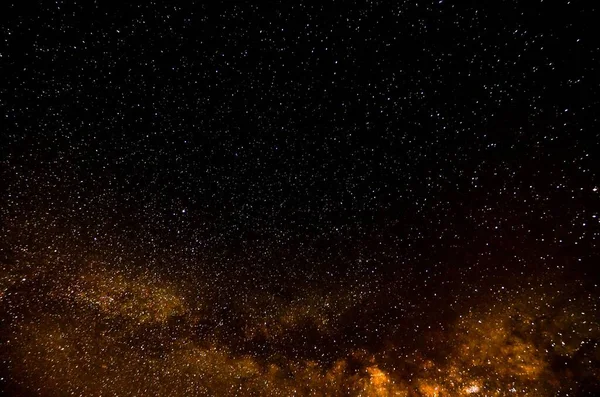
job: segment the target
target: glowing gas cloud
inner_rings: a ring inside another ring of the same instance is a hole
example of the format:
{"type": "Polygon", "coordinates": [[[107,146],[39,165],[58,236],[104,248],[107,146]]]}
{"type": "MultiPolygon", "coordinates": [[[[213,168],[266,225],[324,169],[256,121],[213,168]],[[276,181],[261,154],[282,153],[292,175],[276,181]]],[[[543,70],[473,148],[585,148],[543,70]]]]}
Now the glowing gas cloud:
{"type": "Polygon", "coordinates": [[[25,275],[3,272],[2,315],[3,361],[9,364],[4,375],[12,381],[6,386],[50,396],[67,395],[282,395],[433,396],[495,396],[512,395],[547,396],[563,391],[592,390],[600,379],[598,370],[599,348],[598,308],[594,292],[572,285],[567,288],[557,288],[549,281],[531,285],[502,299],[483,302],[460,313],[441,333],[421,332],[421,342],[390,338],[383,329],[379,337],[384,342],[379,349],[339,342],[349,330],[343,314],[366,305],[365,299],[356,299],[362,287],[356,285],[328,293],[317,292],[288,300],[262,294],[216,297],[209,281],[177,280],[150,273],[129,271],[93,262],[77,270],[46,272],[25,275]],[[311,345],[311,340],[324,341],[328,349],[311,345]],[[220,310],[223,301],[228,301],[228,310],[220,310]],[[312,340],[302,334],[313,334],[312,340]]]}

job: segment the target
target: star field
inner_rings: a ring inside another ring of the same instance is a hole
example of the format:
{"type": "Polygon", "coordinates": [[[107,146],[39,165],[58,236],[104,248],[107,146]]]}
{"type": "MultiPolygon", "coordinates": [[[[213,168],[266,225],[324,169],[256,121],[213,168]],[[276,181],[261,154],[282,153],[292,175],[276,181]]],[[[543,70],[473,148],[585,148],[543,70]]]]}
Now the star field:
{"type": "Polygon", "coordinates": [[[600,42],[594,38],[598,7],[587,1],[461,1],[365,1],[316,4],[301,2],[126,3],[115,5],[61,1],[0,5],[0,102],[3,118],[0,146],[0,393],[18,396],[334,395],[365,396],[575,396],[600,394],[600,313],[597,271],[600,228],[599,136],[598,131],[600,42]]]}

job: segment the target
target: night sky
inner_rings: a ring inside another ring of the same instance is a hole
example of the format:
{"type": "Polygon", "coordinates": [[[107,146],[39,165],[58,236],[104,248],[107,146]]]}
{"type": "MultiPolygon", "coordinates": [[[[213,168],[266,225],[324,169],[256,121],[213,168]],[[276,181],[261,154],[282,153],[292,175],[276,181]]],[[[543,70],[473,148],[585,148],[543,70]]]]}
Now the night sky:
{"type": "Polygon", "coordinates": [[[422,1],[242,2],[147,2],[48,1],[8,3],[0,5],[0,394],[11,396],[556,396],[600,396],[600,161],[600,42],[595,36],[600,14],[594,1],[437,1],[422,1]]]}

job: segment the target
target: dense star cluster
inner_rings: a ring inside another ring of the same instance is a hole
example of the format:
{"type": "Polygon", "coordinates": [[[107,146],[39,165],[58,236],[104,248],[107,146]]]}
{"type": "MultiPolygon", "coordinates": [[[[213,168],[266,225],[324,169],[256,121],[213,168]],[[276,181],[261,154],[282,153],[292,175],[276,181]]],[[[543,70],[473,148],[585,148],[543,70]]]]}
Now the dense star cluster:
{"type": "Polygon", "coordinates": [[[590,1],[433,1],[279,2],[143,3],[54,2],[10,3],[0,5],[0,103],[3,115],[0,155],[0,394],[12,396],[202,396],[583,396],[600,394],[599,177],[600,42],[594,38],[598,7],[590,1]]]}

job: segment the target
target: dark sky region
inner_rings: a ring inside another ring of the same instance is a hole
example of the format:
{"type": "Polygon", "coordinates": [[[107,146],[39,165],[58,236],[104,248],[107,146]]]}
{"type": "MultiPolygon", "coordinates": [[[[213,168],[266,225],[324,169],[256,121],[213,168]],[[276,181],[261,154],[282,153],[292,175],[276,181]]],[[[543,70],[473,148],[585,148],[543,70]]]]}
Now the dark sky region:
{"type": "Polygon", "coordinates": [[[221,2],[8,2],[0,6],[0,104],[2,111],[0,151],[0,394],[11,396],[508,396],[591,396],[600,394],[599,258],[600,216],[599,166],[600,42],[594,37],[599,14],[593,1],[441,1],[221,2]]]}

